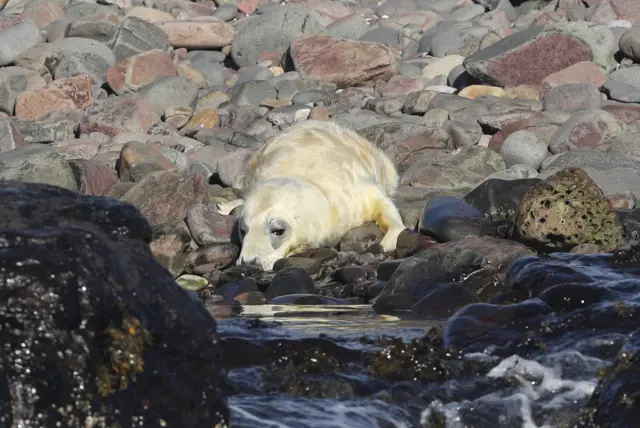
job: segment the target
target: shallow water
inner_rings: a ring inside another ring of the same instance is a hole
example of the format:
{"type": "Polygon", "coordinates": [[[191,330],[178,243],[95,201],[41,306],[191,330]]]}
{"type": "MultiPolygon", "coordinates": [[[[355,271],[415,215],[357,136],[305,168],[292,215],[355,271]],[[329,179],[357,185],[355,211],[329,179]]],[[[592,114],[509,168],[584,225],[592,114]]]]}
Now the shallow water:
{"type": "Polygon", "coordinates": [[[401,370],[411,370],[410,364],[433,363],[433,371],[446,374],[427,379],[383,379],[373,373],[366,356],[377,354],[388,346],[381,338],[396,337],[407,343],[443,325],[436,323],[375,314],[369,306],[288,306],[280,305],[246,306],[242,315],[218,320],[220,334],[227,353],[233,354],[229,375],[233,391],[229,399],[234,427],[331,427],[340,428],[391,427],[490,428],[505,427],[540,428],[576,426],[598,382],[599,372],[609,367],[631,333],[638,328],[635,311],[640,290],[640,265],[634,258],[621,261],[605,257],[556,255],[550,259],[526,258],[512,266],[505,287],[530,291],[531,297],[523,303],[508,305],[478,305],[475,310],[480,313],[460,311],[450,319],[443,331],[447,347],[454,343],[460,354],[441,354],[437,357],[422,350],[415,359],[403,360],[401,370]],[[321,355],[332,355],[342,366],[334,372],[331,365],[320,365],[315,373],[313,363],[292,383],[287,380],[293,369],[274,380],[273,375],[289,356],[298,353],[295,342],[305,349],[319,347],[321,355]],[[521,315],[515,311],[503,326],[504,315],[494,316],[505,308],[525,308],[521,315]],[[299,381],[305,376],[325,380],[320,386],[299,381]]]}

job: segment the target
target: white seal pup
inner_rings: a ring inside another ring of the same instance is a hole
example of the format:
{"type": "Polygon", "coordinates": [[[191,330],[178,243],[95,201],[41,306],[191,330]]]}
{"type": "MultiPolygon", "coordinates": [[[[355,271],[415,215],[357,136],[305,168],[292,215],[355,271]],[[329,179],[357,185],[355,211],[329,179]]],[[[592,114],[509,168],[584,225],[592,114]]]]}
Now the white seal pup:
{"type": "Polygon", "coordinates": [[[384,153],[354,131],[339,126],[332,122],[308,120],[292,126],[268,142],[255,153],[250,160],[241,186],[245,193],[244,200],[237,200],[218,205],[218,211],[227,215],[234,207],[242,205],[239,221],[239,228],[242,239],[242,248],[237,264],[254,264],[271,271],[276,260],[312,248],[335,246],[348,231],[368,221],[375,221],[384,233],[381,245],[385,252],[395,250],[398,236],[405,228],[401,216],[392,199],[398,185],[399,177],[394,165],[384,153]]]}

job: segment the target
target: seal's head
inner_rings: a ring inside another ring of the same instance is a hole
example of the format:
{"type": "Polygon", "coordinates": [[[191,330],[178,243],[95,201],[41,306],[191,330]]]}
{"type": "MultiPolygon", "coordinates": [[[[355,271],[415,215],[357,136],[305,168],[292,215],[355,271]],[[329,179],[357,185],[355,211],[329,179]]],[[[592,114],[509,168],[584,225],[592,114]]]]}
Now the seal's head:
{"type": "Polygon", "coordinates": [[[237,264],[253,264],[259,266],[264,270],[272,270],[274,264],[277,260],[302,251],[311,247],[322,245],[318,240],[326,234],[327,225],[331,218],[331,212],[328,200],[316,186],[303,180],[288,178],[278,178],[267,180],[258,184],[247,194],[239,219],[239,228],[242,241],[242,248],[237,264]]]}

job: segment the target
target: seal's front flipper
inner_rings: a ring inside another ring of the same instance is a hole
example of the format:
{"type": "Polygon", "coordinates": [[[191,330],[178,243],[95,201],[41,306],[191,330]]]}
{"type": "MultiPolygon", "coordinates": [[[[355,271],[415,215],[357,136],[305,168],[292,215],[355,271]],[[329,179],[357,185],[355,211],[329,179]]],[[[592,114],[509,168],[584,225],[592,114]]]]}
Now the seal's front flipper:
{"type": "Polygon", "coordinates": [[[231,211],[239,206],[243,205],[245,200],[241,199],[235,199],[235,200],[224,202],[216,202],[216,208],[218,212],[219,213],[223,215],[230,215],[231,211]]]}

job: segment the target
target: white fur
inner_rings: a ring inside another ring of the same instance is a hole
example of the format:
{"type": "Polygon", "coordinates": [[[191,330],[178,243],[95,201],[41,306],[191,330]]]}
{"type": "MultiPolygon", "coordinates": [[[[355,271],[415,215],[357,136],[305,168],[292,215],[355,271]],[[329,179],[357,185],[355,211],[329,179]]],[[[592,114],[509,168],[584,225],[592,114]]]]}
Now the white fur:
{"type": "MultiPolygon", "coordinates": [[[[381,243],[385,251],[394,251],[398,235],[405,228],[400,215],[391,198],[398,185],[398,174],[393,164],[386,155],[356,133],[331,122],[309,120],[292,126],[259,149],[250,161],[242,185],[246,195],[240,216],[240,226],[246,231],[238,263],[255,263],[267,270],[271,270],[275,261],[306,249],[336,245],[346,232],[368,221],[375,221],[386,233],[381,243]],[[277,236],[284,229],[284,234],[277,236]]],[[[219,206],[221,211],[240,205],[242,201],[238,200],[219,206]]]]}

